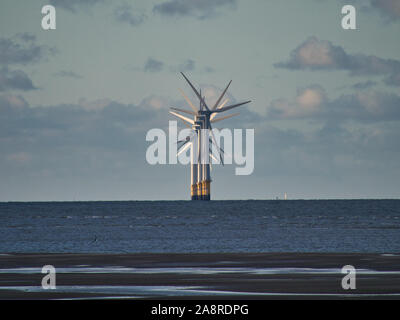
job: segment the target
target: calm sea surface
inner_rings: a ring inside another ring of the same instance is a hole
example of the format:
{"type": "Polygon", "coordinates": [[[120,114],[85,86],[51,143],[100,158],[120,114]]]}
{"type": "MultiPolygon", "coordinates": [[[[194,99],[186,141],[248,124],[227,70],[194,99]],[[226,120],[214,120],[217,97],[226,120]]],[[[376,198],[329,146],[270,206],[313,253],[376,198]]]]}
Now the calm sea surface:
{"type": "Polygon", "coordinates": [[[400,200],[326,200],[292,201],[272,200],[270,201],[213,201],[209,202],[169,201],[83,202],[4,203],[0,203],[0,253],[15,252],[133,253],[138,252],[378,252],[383,253],[400,252],[400,200]]]}

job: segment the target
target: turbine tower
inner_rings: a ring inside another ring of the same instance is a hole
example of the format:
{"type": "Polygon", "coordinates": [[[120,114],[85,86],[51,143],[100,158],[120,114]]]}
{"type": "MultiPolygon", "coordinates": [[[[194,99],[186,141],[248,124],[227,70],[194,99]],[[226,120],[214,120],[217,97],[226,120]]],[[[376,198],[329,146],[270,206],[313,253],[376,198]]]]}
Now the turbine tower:
{"type": "Polygon", "coordinates": [[[215,145],[220,160],[223,166],[223,160],[222,153],[224,153],[223,149],[218,146],[213,132],[211,123],[213,123],[239,115],[236,113],[216,118],[214,117],[218,114],[251,102],[251,100],[227,106],[228,98],[221,102],[232,81],[232,79],[228,84],[213,106],[209,108],[205,101],[205,96],[202,96],[201,89],[199,91],[195,88],[187,77],[181,72],[182,75],[194,92],[199,100],[199,107],[197,109],[181,89],[180,92],[192,110],[188,110],[172,107],[170,113],[183,121],[187,127],[192,129],[195,135],[188,136],[185,140],[178,141],[178,144],[182,142],[178,155],[185,151],[189,147],[191,147],[191,200],[210,200],[211,196],[211,180],[210,169],[211,161],[210,157],[217,161],[216,157],[212,153],[211,144],[215,145]],[[192,115],[193,119],[187,117],[175,111],[192,115]],[[196,141],[193,141],[193,137],[197,137],[196,141]],[[211,136],[207,135],[211,132],[211,136]],[[195,149],[197,143],[197,151],[195,149]]]}

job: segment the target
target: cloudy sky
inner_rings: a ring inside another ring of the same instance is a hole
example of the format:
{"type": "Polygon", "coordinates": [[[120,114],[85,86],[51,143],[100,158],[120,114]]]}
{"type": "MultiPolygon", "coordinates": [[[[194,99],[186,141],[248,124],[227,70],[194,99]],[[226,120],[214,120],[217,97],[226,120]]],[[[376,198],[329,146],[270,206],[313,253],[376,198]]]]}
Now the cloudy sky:
{"type": "Polygon", "coordinates": [[[252,100],[251,104],[242,108],[240,116],[220,123],[219,128],[255,128],[255,170],[251,176],[234,176],[234,166],[213,166],[212,198],[217,199],[270,199],[283,196],[285,191],[291,199],[352,198],[400,198],[400,0],[333,1],[323,0],[283,1],[245,0],[138,0],[134,1],[88,0],[2,0],[0,6],[0,201],[77,200],[144,200],[189,198],[189,167],[180,165],[152,166],[146,163],[146,132],[152,128],[166,128],[171,117],[168,113],[169,106],[187,107],[177,88],[191,94],[179,71],[185,72],[196,85],[202,87],[211,105],[229,80],[233,80],[229,90],[230,101],[252,100]],[[344,4],[353,4],[357,11],[357,30],[342,30],[341,25],[341,9],[344,4]],[[41,7],[50,3],[56,7],[57,30],[45,31],[41,28],[41,7]]]}

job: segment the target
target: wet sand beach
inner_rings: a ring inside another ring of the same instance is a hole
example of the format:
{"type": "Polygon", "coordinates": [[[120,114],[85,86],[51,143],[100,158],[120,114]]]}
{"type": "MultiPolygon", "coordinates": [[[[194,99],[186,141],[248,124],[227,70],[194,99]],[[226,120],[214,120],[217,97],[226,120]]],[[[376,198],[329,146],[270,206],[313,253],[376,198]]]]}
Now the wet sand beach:
{"type": "Polygon", "coordinates": [[[377,254],[291,253],[264,253],[166,254],[67,254],[0,254],[0,299],[155,299],[347,299],[400,299],[400,254],[377,254]],[[341,285],[342,279],[345,275],[340,272],[344,265],[353,265],[356,270],[356,290],[344,290],[341,285]],[[43,265],[53,265],[56,270],[56,289],[42,289],[41,283],[44,276],[41,272],[43,265]]]}

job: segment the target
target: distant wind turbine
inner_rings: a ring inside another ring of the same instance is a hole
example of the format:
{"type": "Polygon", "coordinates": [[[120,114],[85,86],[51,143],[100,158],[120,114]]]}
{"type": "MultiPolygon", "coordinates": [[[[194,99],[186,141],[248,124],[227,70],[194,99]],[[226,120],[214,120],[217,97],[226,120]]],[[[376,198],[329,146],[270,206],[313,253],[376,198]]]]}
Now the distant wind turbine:
{"type": "MultiPolygon", "coordinates": [[[[210,150],[213,143],[216,147],[221,164],[224,164],[222,154],[224,153],[223,149],[218,146],[213,132],[211,123],[217,122],[239,115],[239,113],[236,113],[220,117],[216,117],[216,115],[248,103],[252,101],[248,101],[226,106],[228,99],[221,102],[232,81],[230,81],[213,106],[210,108],[205,101],[205,97],[201,95],[201,90],[197,90],[186,76],[181,71],[181,73],[200,101],[199,107],[197,109],[181,89],[181,94],[189,105],[192,110],[188,110],[172,107],[170,113],[184,122],[186,126],[192,129],[197,135],[197,161],[192,146],[191,158],[191,200],[210,200],[211,196],[211,192],[210,159],[202,159],[207,156],[216,160],[216,156],[212,154],[212,150],[206,151],[207,140],[201,135],[201,130],[206,129],[211,133],[209,141],[210,150]],[[193,119],[187,116],[186,115],[192,115],[193,119]],[[204,152],[205,156],[202,156],[204,152]],[[184,113],[185,115],[179,114],[184,113]]],[[[193,145],[191,135],[185,139],[177,142],[182,143],[178,155],[186,150],[193,145]]]]}

